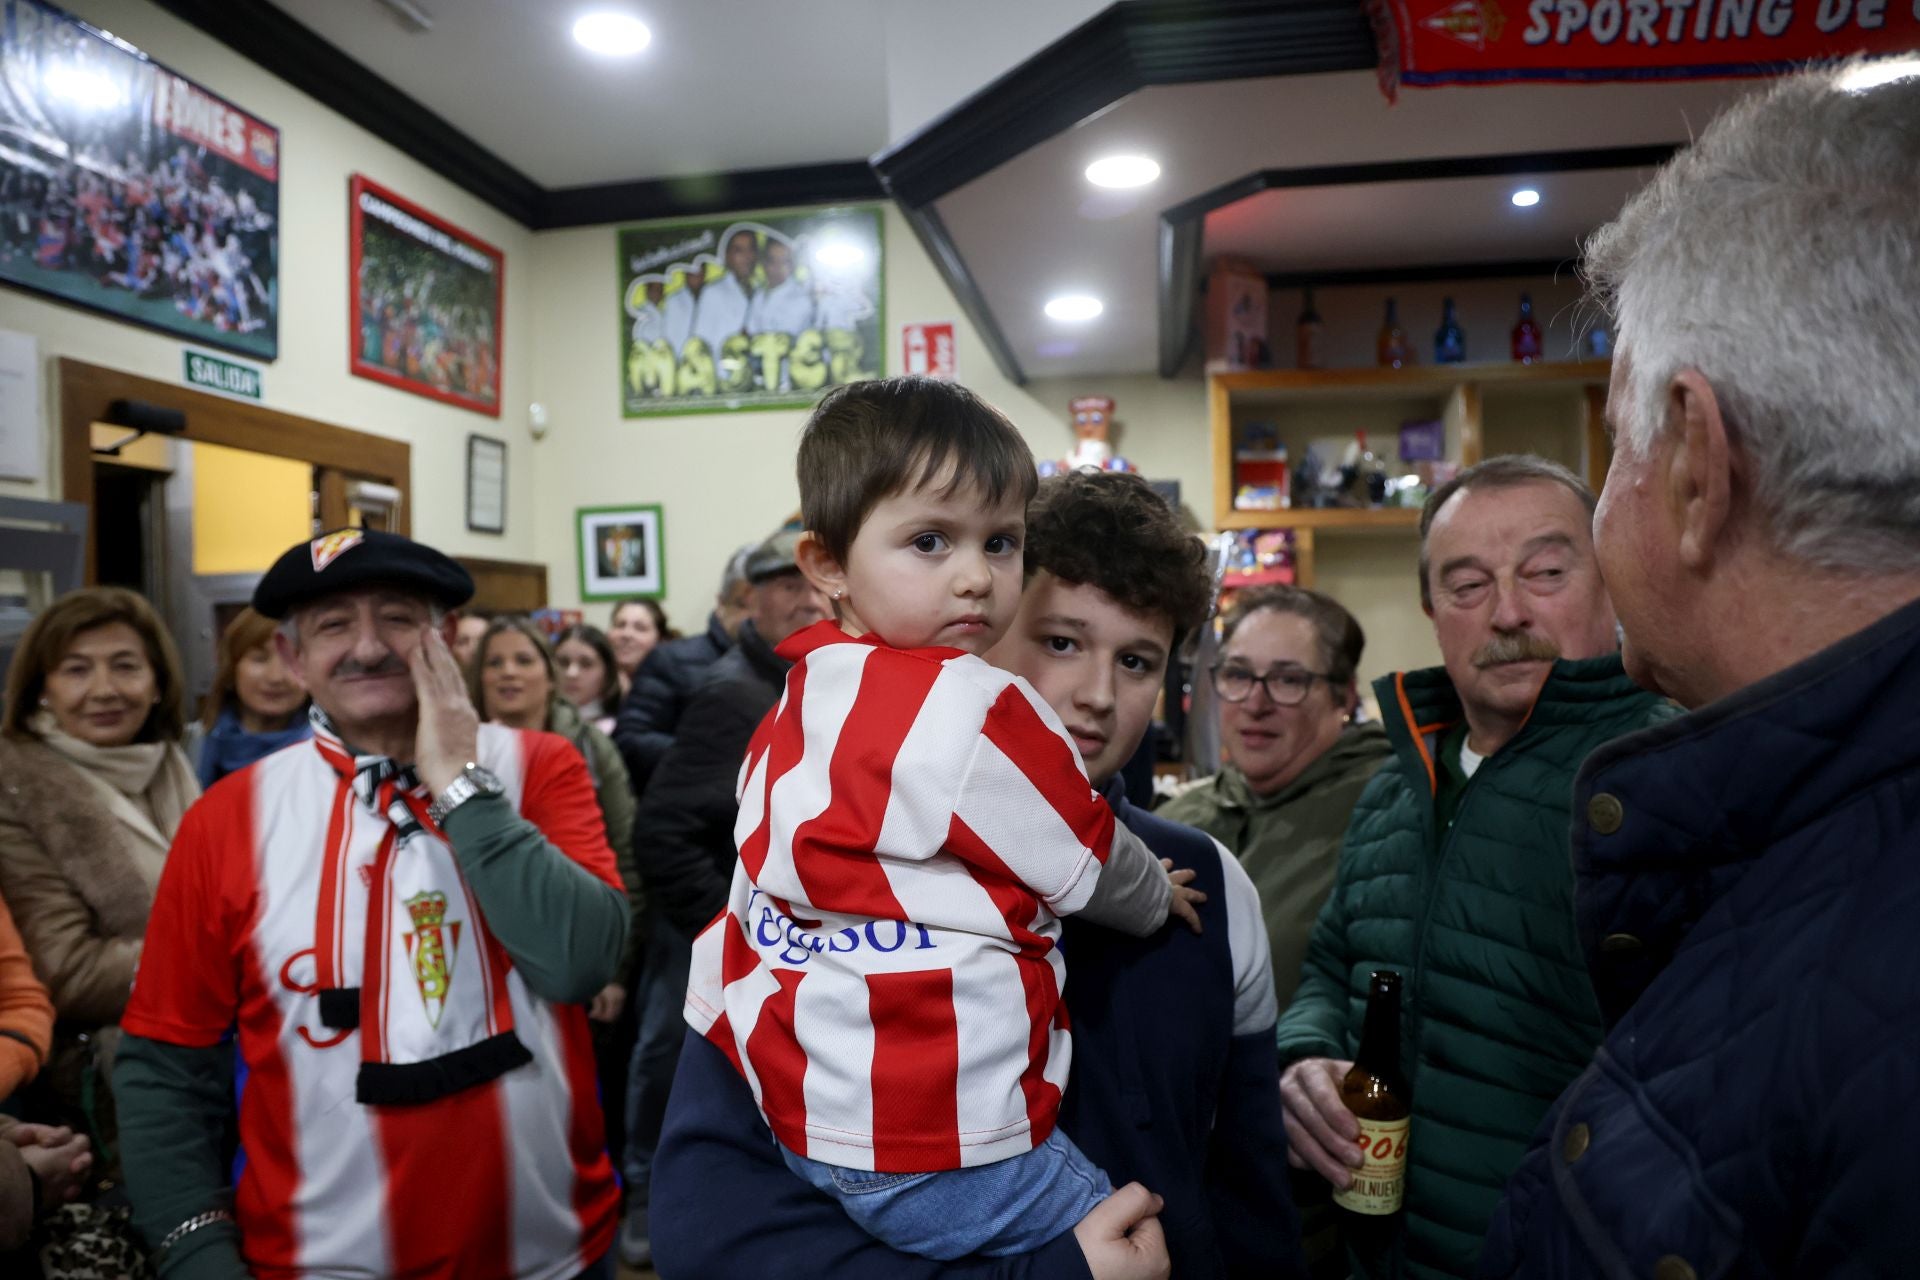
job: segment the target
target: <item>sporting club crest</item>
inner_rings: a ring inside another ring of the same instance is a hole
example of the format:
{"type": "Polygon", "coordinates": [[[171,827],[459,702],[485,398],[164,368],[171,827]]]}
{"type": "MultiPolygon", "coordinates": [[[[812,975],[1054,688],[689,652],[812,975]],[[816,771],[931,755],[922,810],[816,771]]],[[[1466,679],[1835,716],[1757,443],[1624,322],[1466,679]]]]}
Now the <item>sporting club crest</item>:
{"type": "Polygon", "coordinates": [[[462,922],[446,920],[447,902],[445,892],[426,891],[406,900],[405,905],[415,928],[405,936],[406,949],[429,1023],[436,1028],[445,1005],[455,964],[462,922]]]}
{"type": "Polygon", "coordinates": [[[310,554],[313,570],[320,573],[344,553],[364,542],[364,532],[358,528],[333,532],[310,542],[310,554]]]}

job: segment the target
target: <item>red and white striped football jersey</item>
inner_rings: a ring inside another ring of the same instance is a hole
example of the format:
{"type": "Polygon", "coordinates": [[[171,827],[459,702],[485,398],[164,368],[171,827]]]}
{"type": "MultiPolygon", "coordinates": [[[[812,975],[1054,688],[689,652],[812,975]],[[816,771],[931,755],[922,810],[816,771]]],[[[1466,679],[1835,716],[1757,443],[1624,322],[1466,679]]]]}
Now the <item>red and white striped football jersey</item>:
{"type": "Polygon", "coordinates": [[[794,661],[781,702],[759,727],[743,765],[736,865],[728,908],[696,938],[687,1001],[687,1021],[729,1054],[750,1084],[773,1133],[795,1153],[842,1167],[913,1173],[987,1164],[1026,1152],[1051,1133],[1070,1064],[1057,917],[1085,906],[1111,847],[1115,818],[1087,781],[1078,753],[1053,711],[1024,682],[956,649],[898,650],[825,621],[789,638],[778,651],[794,661]]]}
{"type": "MultiPolygon", "coordinates": [[[[530,992],[516,970],[506,973],[513,1023],[534,1062],[436,1101],[412,1106],[364,1106],[355,1101],[361,1031],[330,1029],[320,1021],[314,935],[327,852],[344,840],[351,873],[368,877],[389,822],[362,805],[313,741],[283,749],[215,786],[187,813],[176,836],[157,892],[134,991],[122,1024],[126,1032],[177,1045],[210,1046],[237,1022],[239,1051],[249,1071],[240,1107],[240,1141],[246,1158],[235,1205],[244,1257],[255,1277],[402,1275],[464,1280],[558,1280],[575,1275],[611,1247],[619,1193],[604,1148],[589,1027],[581,1007],[553,1005],[530,992]]],[[[609,885],[620,886],[586,765],[561,737],[482,725],[478,761],[500,777],[515,808],[570,857],[609,885]]],[[[483,980],[475,923],[459,945],[446,948],[450,984],[483,980]]]]}

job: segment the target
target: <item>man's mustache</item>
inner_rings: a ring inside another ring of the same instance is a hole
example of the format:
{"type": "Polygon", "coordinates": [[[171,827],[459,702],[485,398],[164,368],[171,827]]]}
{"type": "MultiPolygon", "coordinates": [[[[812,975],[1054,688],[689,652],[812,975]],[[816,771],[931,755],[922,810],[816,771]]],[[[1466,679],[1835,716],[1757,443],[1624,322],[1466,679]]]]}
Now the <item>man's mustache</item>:
{"type": "Polygon", "coordinates": [[[373,664],[364,664],[351,657],[344,659],[332,672],[333,678],[346,678],[364,676],[403,676],[408,674],[408,666],[396,655],[389,653],[386,657],[373,664]]]}
{"type": "Polygon", "coordinates": [[[1472,661],[1475,668],[1482,669],[1492,666],[1531,661],[1557,661],[1561,656],[1561,650],[1551,639],[1529,632],[1512,632],[1500,634],[1474,654],[1472,661]]]}

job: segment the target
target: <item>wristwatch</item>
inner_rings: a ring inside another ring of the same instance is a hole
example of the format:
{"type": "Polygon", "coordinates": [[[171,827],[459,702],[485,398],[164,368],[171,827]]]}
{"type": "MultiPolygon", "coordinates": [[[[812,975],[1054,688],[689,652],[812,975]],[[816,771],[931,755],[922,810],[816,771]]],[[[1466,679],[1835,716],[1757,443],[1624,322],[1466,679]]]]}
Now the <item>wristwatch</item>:
{"type": "Polygon", "coordinates": [[[460,775],[453,780],[428,807],[428,816],[437,825],[443,825],[449,813],[476,796],[503,794],[505,789],[499,778],[475,762],[469,761],[464,766],[460,775]]]}

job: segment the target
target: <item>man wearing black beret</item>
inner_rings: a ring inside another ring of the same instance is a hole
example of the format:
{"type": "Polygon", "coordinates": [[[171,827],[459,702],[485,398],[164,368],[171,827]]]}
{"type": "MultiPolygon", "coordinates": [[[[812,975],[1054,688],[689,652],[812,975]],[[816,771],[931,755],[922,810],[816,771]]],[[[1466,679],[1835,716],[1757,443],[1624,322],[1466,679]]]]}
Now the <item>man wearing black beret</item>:
{"type": "Polygon", "coordinates": [[[445,613],[472,595],[472,578],[446,555],[396,534],[345,528],[292,548],[261,578],[252,606],[281,623],[276,646],[311,697],[315,735],[219,782],[183,818],[158,888],[114,1078],[133,1210],[167,1277],[352,1274],[557,1280],[607,1275],[619,1194],[601,1142],[591,1039],[582,1007],[615,973],[627,931],[626,902],[583,759],[563,738],[479,723],[448,642],[445,613]],[[224,1083],[235,1052],[247,1073],[237,1110],[244,1169],[230,1191],[218,1140],[234,1102],[224,1083]]]}

